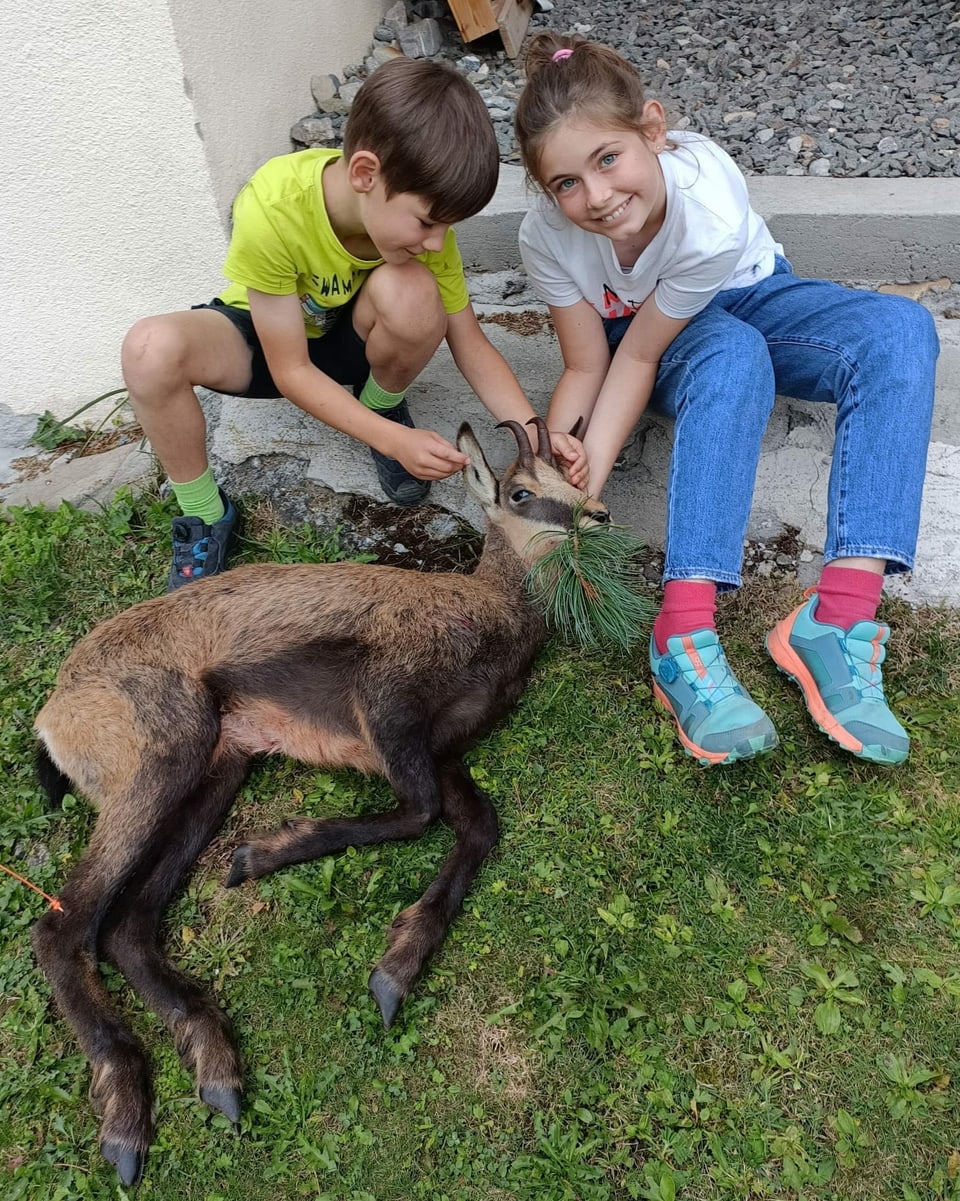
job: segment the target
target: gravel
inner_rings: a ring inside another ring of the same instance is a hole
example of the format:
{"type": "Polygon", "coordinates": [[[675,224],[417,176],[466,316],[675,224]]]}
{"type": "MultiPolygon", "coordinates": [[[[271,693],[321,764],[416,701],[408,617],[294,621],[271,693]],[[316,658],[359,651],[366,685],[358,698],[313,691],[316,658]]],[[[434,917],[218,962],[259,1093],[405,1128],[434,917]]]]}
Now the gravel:
{"type": "MultiPolygon", "coordinates": [[[[960,10],[948,0],[855,0],[832,11],[813,0],[690,0],[686,3],[627,4],[620,0],[537,0],[551,11],[535,10],[527,33],[543,28],[579,33],[614,47],[637,67],[651,95],[666,105],[672,128],[688,128],[709,134],[724,146],[747,175],[802,175],[848,177],[947,177],[960,175],[960,10]]],[[[471,78],[485,99],[495,125],[503,161],[519,162],[511,122],[523,80],[519,61],[506,57],[498,34],[464,45],[444,0],[408,0],[404,8],[396,5],[371,34],[371,53],[363,63],[345,68],[340,83],[348,88],[402,44],[411,53],[409,29],[400,34],[404,14],[409,27],[425,20],[433,56],[451,60],[471,78]]],[[[325,145],[338,142],[344,105],[325,122],[325,145]]],[[[311,144],[302,121],[293,136],[296,145],[311,144]]]]}

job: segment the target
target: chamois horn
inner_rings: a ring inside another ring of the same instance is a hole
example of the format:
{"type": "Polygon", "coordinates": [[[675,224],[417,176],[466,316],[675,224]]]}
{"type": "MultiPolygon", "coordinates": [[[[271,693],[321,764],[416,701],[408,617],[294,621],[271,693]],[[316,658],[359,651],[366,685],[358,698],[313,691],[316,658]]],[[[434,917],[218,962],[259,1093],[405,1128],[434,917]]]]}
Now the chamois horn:
{"type": "Polygon", "coordinates": [[[528,434],[524,426],[513,420],[506,420],[499,423],[496,428],[508,428],[513,433],[518,445],[519,465],[526,470],[531,471],[535,470],[534,455],[528,434]]]}

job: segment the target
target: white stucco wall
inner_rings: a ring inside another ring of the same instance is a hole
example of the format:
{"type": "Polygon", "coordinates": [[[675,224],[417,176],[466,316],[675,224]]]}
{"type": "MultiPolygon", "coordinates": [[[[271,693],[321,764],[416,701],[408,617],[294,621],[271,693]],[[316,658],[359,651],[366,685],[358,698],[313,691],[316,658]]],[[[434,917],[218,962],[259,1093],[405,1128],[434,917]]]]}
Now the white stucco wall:
{"type": "Polygon", "coordinates": [[[120,384],[118,353],[125,330],[141,315],[186,307],[215,293],[226,247],[224,216],[239,185],[261,161],[290,149],[288,128],[312,108],[308,79],[316,72],[340,73],[344,65],[362,60],[385,4],[380,0],[286,0],[274,5],[245,0],[40,0],[0,8],[0,391],[0,412],[68,414],[89,399],[120,384]]]}
{"type": "Polygon", "coordinates": [[[225,218],[237,190],[263,161],[290,148],[287,132],[297,119],[315,110],[309,87],[311,75],[329,72],[341,77],[344,66],[361,62],[370,47],[373,31],[390,0],[282,0],[277,5],[254,0],[168,0],[183,66],[184,84],[193,104],[219,210],[225,218]]]}

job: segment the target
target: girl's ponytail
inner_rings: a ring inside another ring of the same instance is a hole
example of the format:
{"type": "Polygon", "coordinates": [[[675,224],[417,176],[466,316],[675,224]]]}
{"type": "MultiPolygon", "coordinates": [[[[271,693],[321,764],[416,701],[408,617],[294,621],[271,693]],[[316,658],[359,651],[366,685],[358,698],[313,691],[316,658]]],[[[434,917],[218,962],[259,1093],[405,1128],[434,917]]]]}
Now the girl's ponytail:
{"type": "Polygon", "coordinates": [[[532,36],[524,58],[524,70],[528,80],[545,67],[552,66],[562,66],[565,60],[556,58],[557,53],[563,51],[570,52],[585,41],[582,37],[561,35],[552,31],[544,31],[532,36]]]}

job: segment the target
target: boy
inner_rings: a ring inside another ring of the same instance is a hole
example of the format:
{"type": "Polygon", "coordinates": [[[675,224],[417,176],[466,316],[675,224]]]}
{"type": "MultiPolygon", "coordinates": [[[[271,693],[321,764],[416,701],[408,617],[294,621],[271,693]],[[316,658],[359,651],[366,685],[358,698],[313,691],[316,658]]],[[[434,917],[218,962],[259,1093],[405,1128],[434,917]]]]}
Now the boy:
{"type": "MultiPolygon", "coordinates": [[[[224,569],[236,523],[235,508],[213,478],[206,456],[205,421],[193,387],[203,386],[235,396],[286,397],[311,415],[370,446],[382,489],[395,504],[410,506],[424,501],[432,481],[460,471],[467,459],[438,433],[413,427],[404,393],[445,337],[460,373],[495,419],[525,422],[535,414],[507,364],[484,334],[471,307],[452,224],[478,212],[493,196],[500,159],[492,125],[480,95],[452,66],[428,60],[396,59],[377,69],[358,91],[347,125],[343,150],[313,149],[276,157],[259,169],[234,201],[232,236],[224,271],[231,284],[211,303],[139,321],[123,341],[122,366],[133,409],[172,485],[183,516],[175,519],[169,590],[224,569]]],[[[586,458],[577,439],[554,433],[552,446],[574,485],[586,484],[586,458]]]]}

